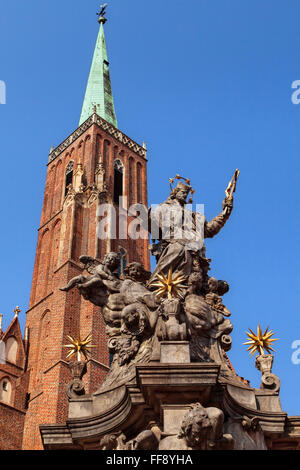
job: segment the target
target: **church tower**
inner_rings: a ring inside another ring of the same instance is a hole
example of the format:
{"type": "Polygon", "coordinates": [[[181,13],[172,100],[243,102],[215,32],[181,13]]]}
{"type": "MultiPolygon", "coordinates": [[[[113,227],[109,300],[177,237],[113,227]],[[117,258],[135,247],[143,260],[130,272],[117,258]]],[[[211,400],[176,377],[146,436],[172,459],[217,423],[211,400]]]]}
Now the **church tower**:
{"type": "Polygon", "coordinates": [[[72,278],[83,273],[84,269],[78,257],[88,255],[101,260],[108,251],[120,252],[123,267],[133,260],[141,262],[146,269],[150,269],[148,240],[118,239],[118,229],[116,238],[100,239],[97,234],[98,208],[101,203],[112,204],[117,214],[120,210],[120,196],[128,198],[122,201],[122,212],[134,203],[141,203],[147,206],[147,154],[145,145],[139,145],[118,129],[112,92],[104,30],[105,19],[103,9],[99,18],[100,28],[95,49],[78,128],[56,148],[50,151],[42,212],[38,238],[29,309],[27,313],[26,330],[28,338],[28,353],[27,366],[28,382],[27,407],[24,430],[23,449],[43,449],[39,429],[39,424],[64,423],[67,418],[67,399],[65,388],[71,377],[66,357],[67,352],[63,345],[68,342],[67,335],[78,337],[79,330],[82,336],[92,333],[92,344],[96,346],[88,363],[88,371],[84,378],[86,393],[94,393],[109,369],[109,357],[104,324],[100,309],[84,300],[76,289],[66,293],[59,290],[72,278]]]}

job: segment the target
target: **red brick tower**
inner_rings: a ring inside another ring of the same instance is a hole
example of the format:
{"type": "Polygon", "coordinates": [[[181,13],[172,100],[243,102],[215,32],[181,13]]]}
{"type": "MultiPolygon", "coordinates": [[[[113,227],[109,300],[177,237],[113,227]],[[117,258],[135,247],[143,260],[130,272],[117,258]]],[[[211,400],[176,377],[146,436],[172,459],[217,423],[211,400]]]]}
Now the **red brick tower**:
{"type": "Polygon", "coordinates": [[[134,203],[147,204],[147,169],[146,148],[137,144],[118,129],[114,109],[104,35],[105,17],[99,16],[100,27],[79,126],[64,142],[50,152],[45,192],[38,238],[30,301],[26,324],[29,343],[27,366],[29,381],[27,400],[28,406],[25,419],[23,449],[42,449],[39,428],[40,424],[63,423],[67,417],[67,400],[65,389],[71,378],[63,345],[67,343],[66,335],[78,336],[79,329],[83,336],[92,332],[92,344],[97,345],[88,364],[88,372],[84,378],[87,393],[94,392],[105,376],[110,365],[104,325],[99,307],[95,307],[81,297],[76,289],[66,293],[59,290],[73,277],[83,272],[83,267],[79,260],[80,255],[87,254],[101,260],[108,251],[120,252],[126,262],[139,261],[149,270],[150,266],[147,240],[111,239],[102,240],[97,237],[97,210],[99,203],[106,202],[114,204],[117,213],[119,196],[127,196],[128,206],[134,203]]]}

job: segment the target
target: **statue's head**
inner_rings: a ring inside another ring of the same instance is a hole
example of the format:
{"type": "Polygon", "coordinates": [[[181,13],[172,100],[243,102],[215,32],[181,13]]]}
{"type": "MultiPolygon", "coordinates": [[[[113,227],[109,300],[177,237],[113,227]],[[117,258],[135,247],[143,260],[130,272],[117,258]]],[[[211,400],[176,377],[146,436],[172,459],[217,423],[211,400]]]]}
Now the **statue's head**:
{"type": "Polygon", "coordinates": [[[150,279],[151,273],[145,270],[142,264],[137,262],[133,262],[126,266],[125,270],[124,268],[124,273],[131,279],[137,282],[145,282],[150,279]]]}
{"type": "Polygon", "coordinates": [[[180,433],[178,437],[181,438],[185,438],[188,446],[193,448],[200,449],[205,445],[210,434],[212,429],[212,424],[210,419],[206,410],[200,403],[193,405],[192,409],[186,414],[183,420],[180,433]]]}
{"type": "Polygon", "coordinates": [[[111,253],[106,254],[104,258],[104,264],[112,271],[114,271],[119,268],[120,264],[120,255],[114,252],[109,252],[111,253]]]}
{"type": "Polygon", "coordinates": [[[214,293],[218,293],[218,289],[219,285],[218,281],[215,278],[211,277],[210,277],[207,284],[208,286],[209,292],[214,293]]]}
{"type": "Polygon", "coordinates": [[[118,443],[118,436],[115,434],[111,434],[103,437],[100,442],[100,449],[103,450],[116,450],[118,443]]]}
{"type": "Polygon", "coordinates": [[[127,334],[125,333],[131,334],[137,337],[144,332],[148,325],[148,320],[146,306],[145,306],[138,302],[126,306],[122,311],[121,316],[121,332],[127,334]]]}
{"type": "Polygon", "coordinates": [[[126,447],[125,446],[126,440],[126,436],[120,430],[120,432],[113,434],[105,435],[100,441],[100,450],[107,450],[105,451],[114,450],[121,450],[126,447]]]}
{"type": "Polygon", "coordinates": [[[186,204],[187,198],[192,189],[192,187],[181,182],[179,182],[177,186],[172,191],[170,195],[170,199],[175,199],[181,204],[186,204]]]}
{"type": "Polygon", "coordinates": [[[201,272],[195,272],[191,274],[188,279],[188,283],[189,287],[193,289],[195,291],[199,291],[202,289],[203,285],[203,276],[201,272]]]}
{"type": "Polygon", "coordinates": [[[228,283],[226,281],[220,280],[218,282],[218,293],[221,297],[222,296],[228,292],[230,288],[228,283]]]}

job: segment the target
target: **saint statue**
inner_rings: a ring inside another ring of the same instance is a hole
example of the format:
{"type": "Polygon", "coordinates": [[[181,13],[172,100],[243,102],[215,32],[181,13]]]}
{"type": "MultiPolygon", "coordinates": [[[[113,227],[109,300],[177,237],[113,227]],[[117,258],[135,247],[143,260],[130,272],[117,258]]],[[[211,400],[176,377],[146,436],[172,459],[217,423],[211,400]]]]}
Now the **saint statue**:
{"type": "MultiPolygon", "coordinates": [[[[235,187],[228,187],[226,191],[226,197],[223,202],[223,211],[210,222],[206,220],[203,214],[194,212],[190,210],[187,204],[187,199],[190,192],[194,192],[191,186],[180,181],[176,188],[172,189],[170,195],[166,201],[151,211],[151,231],[152,239],[157,242],[152,247],[152,253],[156,256],[157,264],[149,282],[150,287],[158,274],[162,273],[167,275],[171,267],[173,273],[182,272],[185,276],[189,276],[193,270],[193,263],[200,263],[202,271],[209,270],[209,261],[205,256],[204,238],[213,238],[222,228],[229,218],[233,208],[233,194],[235,187]]],[[[181,178],[178,174],[177,179],[181,178]]]]}

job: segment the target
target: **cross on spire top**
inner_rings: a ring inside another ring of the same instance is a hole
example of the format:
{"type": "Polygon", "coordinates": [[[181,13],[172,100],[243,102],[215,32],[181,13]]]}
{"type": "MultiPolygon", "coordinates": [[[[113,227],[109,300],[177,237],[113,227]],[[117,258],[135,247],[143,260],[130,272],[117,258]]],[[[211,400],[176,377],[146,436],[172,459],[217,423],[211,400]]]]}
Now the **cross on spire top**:
{"type": "Polygon", "coordinates": [[[101,5],[100,6],[100,11],[101,12],[97,13],[97,16],[99,17],[98,21],[99,23],[103,23],[103,24],[108,20],[105,17],[106,13],[106,9],[108,5],[106,2],[105,4],[101,5]]]}
{"type": "Polygon", "coordinates": [[[20,312],[21,312],[21,310],[19,306],[16,306],[15,310],[14,308],[15,317],[18,317],[20,312]]]}

